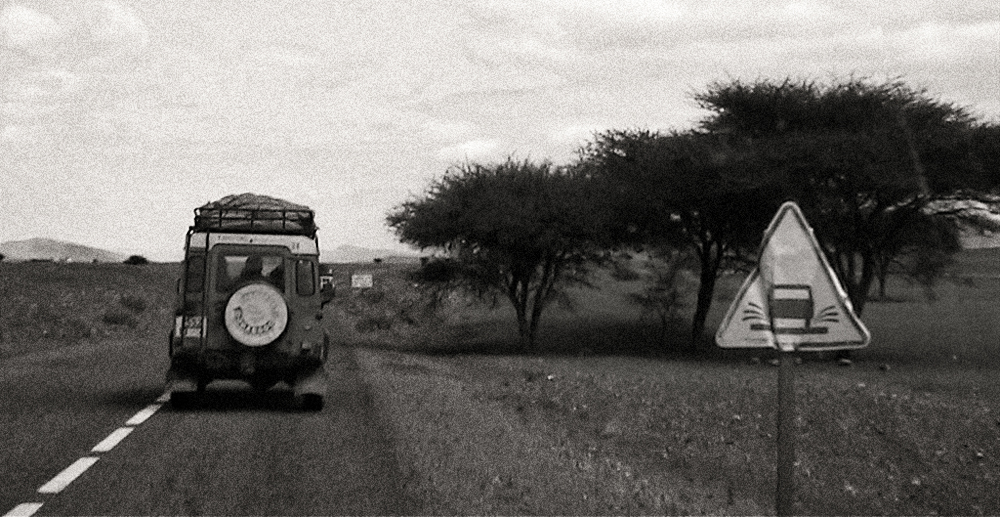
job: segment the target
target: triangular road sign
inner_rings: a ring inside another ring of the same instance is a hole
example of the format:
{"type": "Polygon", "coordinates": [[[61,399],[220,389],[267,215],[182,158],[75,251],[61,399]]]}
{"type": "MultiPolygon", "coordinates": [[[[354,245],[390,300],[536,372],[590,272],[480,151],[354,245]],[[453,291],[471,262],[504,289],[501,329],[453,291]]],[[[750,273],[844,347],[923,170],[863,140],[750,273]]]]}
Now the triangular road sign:
{"type": "Polygon", "coordinates": [[[826,259],[820,246],[799,207],[793,202],[786,202],[779,209],[764,235],[758,267],[753,270],[741,287],[716,334],[716,342],[722,348],[757,347],[779,348],[784,351],[799,350],[821,351],[863,348],[871,341],[869,332],[854,312],[846,293],[826,259]]]}

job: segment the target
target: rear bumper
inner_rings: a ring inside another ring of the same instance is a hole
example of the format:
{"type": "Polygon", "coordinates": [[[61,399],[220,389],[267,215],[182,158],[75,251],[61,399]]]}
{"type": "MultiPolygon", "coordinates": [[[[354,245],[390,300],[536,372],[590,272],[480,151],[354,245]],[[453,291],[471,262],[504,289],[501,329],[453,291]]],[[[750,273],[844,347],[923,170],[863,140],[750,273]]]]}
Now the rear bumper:
{"type": "Polygon", "coordinates": [[[233,350],[224,350],[186,351],[175,353],[171,359],[171,367],[168,373],[168,383],[172,376],[178,378],[245,379],[268,377],[283,380],[294,378],[302,371],[312,371],[323,366],[323,355],[310,353],[294,354],[281,353],[272,351],[244,348],[233,350]]]}

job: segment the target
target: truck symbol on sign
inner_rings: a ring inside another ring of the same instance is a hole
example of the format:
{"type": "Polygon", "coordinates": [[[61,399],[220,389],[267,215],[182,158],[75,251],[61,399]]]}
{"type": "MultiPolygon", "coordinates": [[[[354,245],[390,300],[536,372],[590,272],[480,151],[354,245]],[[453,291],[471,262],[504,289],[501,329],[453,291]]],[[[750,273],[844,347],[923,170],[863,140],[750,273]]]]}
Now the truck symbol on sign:
{"type": "Polygon", "coordinates": [[[823,326],[815,326],[813,322],[826,323],[835,323],[839,321],[836,308],[832,305],[824,307],[818,314],[814,314],[815,306],[811,286],[803,284],[777,284],[770,288],[768,297],[769,313],[763,307],[751,302],[743,314],[742,321],[750,321],[750,329],[758,331],[772,331],[776,334],[827,334],[830,328],[823,326]]]}

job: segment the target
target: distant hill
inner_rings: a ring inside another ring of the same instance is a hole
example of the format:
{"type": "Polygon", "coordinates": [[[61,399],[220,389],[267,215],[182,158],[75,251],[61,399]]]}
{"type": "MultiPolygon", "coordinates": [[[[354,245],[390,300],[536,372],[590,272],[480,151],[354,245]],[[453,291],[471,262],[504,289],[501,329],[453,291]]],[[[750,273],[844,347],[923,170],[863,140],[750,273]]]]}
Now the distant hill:
{"type": "Polygon", "coordinates": [[[417,251],[409,252],[405,251],[382,249],[373,249],[349,245],[342,245],[330,250],[322,250],[320,257],[322,262],[329,263],[349,263],[372,262],[377,258],[387,262],[404,262],[415,261],[419,259],[420,255],[417,251]]]}
{"type": "Polygon", "coordinates": [[[16,241],[11,241],[0,243],[0,251],[5,257],[5,261],[51,260],[56,261],[89,262],[123,262],[127,256],[119,253],[68,242],[42,238],[33,238],[28,240],[16,241]]]}

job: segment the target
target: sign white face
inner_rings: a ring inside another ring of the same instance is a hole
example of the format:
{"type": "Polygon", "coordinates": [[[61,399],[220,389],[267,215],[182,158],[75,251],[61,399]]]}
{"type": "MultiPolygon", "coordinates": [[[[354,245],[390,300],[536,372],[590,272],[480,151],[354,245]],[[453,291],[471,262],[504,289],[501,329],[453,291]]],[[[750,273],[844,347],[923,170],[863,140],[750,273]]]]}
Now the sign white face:
{"type": "Polygon", "coordinates": [[[373,288],[373,275],[369,274],[355,274],[351,276],[351,288],[373,288]]]}
{"type": "Polygon", "coordinates": [[[855,314],[846,293],[829,264],[798,206],[790,202],[782,205],[765,234],[758,267],[747,277],[716,335],[717,344],[721,347],[772,347],[784,350],[832,350],[862,348],[871,340],[869,332],[855,314]]]}

